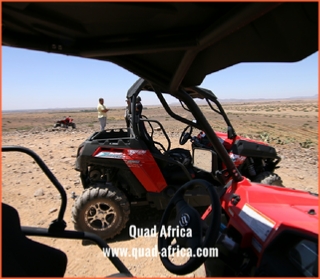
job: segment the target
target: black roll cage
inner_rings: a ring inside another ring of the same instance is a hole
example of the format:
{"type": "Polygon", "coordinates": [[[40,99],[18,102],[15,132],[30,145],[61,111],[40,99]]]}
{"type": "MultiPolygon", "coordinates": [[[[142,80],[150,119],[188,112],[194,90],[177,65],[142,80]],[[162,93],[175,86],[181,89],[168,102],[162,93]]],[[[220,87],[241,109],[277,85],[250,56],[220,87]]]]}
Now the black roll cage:
{"type": "MultiPolygon", "coordinates": [[[[131,100],[131,111],[135,111],[136,98],[142,90],[152,91],[156,94],[162,105],[168,114],[175,119],[188,125],[204,131],[215,150],[218,155],[224,163],[230,176],[232,177],[234,181],[241,181],[243,178],[239,171],[236,167],[206,118],[194,100],[194,98],[206,99],[207,102],[213,110],[223,116],[225,121],[232,131],[231,133],[234,138],[236,134],[228,118],[221,105],[217,100],[217,97],[209,90],[198,87],[181,88],[173,93],[164,91],[159,87],[150,83],[149,81],[139,78],[128,91],[127,98],[131,100]],[[163,94],[169,94],[178,99],[184,108],[192,113],[196,120],[196,122],[191,121],[180,116],[173,112],[163,96],[163,94]],[[216,104],[220,111],[218,111],[211,105],[210,100],[216,104]]],[[[132,117],[132,128],[135,135],[139,134],[137,125],[139,120],[135,117],[132,117]]]]}
{"type": "MultiPolygon", "coordinates": [[[[64,216],[67,204],[67,196],[65,190],[61,184],[48,167],[40,157],[33,151],[27,148],[20,146],[2,146],[2,152],[19,152],[24,153],[32,157],[51,182],[59,192],[61,197],[61,203],[57,219],[53,220],[50,225],[48,229],[44,228],[25,226],[21,226],[21,230],[25,235],[32,236],[48,237],[57,238],[80,240],[86,240],[93,241],[102,251],[111,250],[111,249],[107,242],[94,233],[77,231],[65,230],[66,226],[66,222],[64,220],[64,216]]],[[[117,268],[119,272],[125,274],[129,277],[134,277],[131,273],[118,257],[114,253],[110,252],[108,257],[112,264],[117,268]]]]}

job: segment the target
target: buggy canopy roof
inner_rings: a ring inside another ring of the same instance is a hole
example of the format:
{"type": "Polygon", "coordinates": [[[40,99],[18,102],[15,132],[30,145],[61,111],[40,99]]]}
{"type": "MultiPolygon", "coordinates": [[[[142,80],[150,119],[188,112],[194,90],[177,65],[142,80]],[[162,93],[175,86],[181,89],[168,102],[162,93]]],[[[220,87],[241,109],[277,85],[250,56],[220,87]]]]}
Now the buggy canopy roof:
{"type": "Polygon", "coordinates": [[[301,60],[318,50],[318,2],[262,2],[258,3],[248,2],[190,2],[183,3],[157,2],[153,3],[143,2],[18,2],[2,2],[2,45],[108,61],[118,65],[141,77],[150,81],[173,93],[181,86],[188,87],[201,84],[206,75],[242,62],[293,62],[301,60]]]}
{"type": "MultiPolygon", "coordinates": [[[[127,98],[131,98],[132,96],[137,95],[142,91],[151,91],[155,92],[155,90],[154,86],[156,86],[158,90],[162,93],[169,93],[168,90],[163,89],[156,85],[151,83],[145,79],[139,78],[129,89],[127,93],[127,98]]],[[[196,86],[192,86],[190,87],[185,87],[183,88],[186,93],[188,93],[190,97],[194,98],[205,99],[203,98],[217,99],[216,95],[210,90],[196,86]],[[203,94],[199,94],[199,91],[203,92],[201,93],[203,94]]]]}

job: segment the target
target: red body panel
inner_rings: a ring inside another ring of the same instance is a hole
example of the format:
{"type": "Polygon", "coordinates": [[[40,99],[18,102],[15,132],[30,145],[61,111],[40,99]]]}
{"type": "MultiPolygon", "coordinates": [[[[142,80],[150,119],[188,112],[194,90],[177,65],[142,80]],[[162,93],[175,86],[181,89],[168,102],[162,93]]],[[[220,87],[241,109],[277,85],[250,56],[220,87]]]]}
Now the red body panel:
{"type": "MultiPolygon", "coordinates": [[[[268,145],[267,143],[260,141],[255,140],[248,138],[242,137],[238,135],[233,139],[229,139],[227,135],[227,133],[219,132],[215,132],[216,136],[221,139],[221,141],[228,152],[230,151],[232,146],[235,141],[240,140],[244,140],[248,142],[253,142],[258,144],[267,145],[268,145]]],[[[200,138],[205,135],[205,134],[206,133],[202,132],[196,137],[200,138]]]]}
{"type": "Polygon", "coordinates": [[[229,188],[221,200],[222,206],[230,217],[228,227],[234,227],[242,236],[241,247],[253,247],[258,257],[273,239],[284,229],[293,229],[302,232],[311,236],[317,237],[319,229],[318,218],[318,197],[312,195],[307,192],[289,189],[275,186],[271,186],[249,182],[246,178],[238,183],[231,182],[233,185],[229,188]],[[235,194],[240,197],[240,201],[234,205],[232,202],[235,194]]]}
{"type": "Polygon", "coordinates": [[[96,157],[123,160],[142,185],[146,190],[148,192],[160,192],[168,186],[163,176],[161,171],[149,150],[124,149],[114,148],[99,148],[94,152],[93,156],[96,157]]]}
{"type": "Polygon", "coordinates": [[[140,150],[126,149],[124,153],[125,153],[124,159],[127,165],[136,177],[147,191],[148,192],[161,192],[165,187],[166,189],[167,184],[163,176],[161,171],[149,150],[140,150]]]}
{"type": "MultiPolygon", "coordinates": [[[[231,152],[232,146],[236,140],[244,140],[248,142],[253,142],[258,144],[267,145],[269,145],[267,143],[254,140],[248,138],[242,137],[238,135],[233,139],[229,139],[226,133],[220,132],[215,132],[215,133],[220,140],[223,145],[229,154],[232,160],[236,167],[238,167],[241,165],[242,165],[246,158],[245,156],[242,156],[234,154],[231,152]]],[[[197,136],[199,139],[205,135],[205,134],[206,133],[202,132],[197,135],[197,136]]],[[[225,164],[223,162],[221,167],[226,168],[225,164]]],[[[228,174],[225,175],[228,176],[228,174]]]]}

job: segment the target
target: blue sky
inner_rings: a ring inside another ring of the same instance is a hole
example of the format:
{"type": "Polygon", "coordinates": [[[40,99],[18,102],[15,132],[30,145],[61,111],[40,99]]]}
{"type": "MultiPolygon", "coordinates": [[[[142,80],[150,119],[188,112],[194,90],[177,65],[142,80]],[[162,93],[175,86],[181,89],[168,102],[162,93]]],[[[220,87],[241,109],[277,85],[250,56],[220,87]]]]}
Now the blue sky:
{"type": "MultiPolygon", "coordinates": [[[[67,56],[7,47],[2,47],[2,110],[41,109],[96,107],[98,98],[103,97],[108,107],[125,105],[124,101],[128,88],[136,81],[138,77],[114,64],[106,62],[67,56]]],[[[285,98],[301,96],[312,96],[318,93],[318,52],[297,63],[242,63],[207,76],[201,86],[212,90],[220,99],[285,98]]],[[[152,95],[148,98],[143,98],[143,105],[158,104],[156,97],[152,95]]]]}

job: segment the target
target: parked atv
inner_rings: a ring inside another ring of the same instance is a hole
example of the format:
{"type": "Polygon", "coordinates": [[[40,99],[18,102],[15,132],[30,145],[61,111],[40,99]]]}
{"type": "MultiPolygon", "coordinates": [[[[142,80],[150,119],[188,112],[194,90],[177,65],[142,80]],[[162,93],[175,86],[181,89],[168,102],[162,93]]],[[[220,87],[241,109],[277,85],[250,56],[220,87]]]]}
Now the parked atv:
{"type": "MultiPolygon", "coordinates": [[[[229,154],[235,165],[244,176],[254,182],[258,182],[264,184],[279,186],[283,186],[280,176],[274,172],[281,160],[274,148],[263,142],[257,141],[237,135],[221,105],[216,98],[215,102],[220,109],[218,113],[224,116],[222,117],[226,120],[229,133],[215,132],[217,136],[229,154]]],[[[192,150],[196,147],[206,148],[214,150],[214,148],[208,139],[204,131],[200,131],[197,136],[192,136],[193,126],[187,126],[180,136],[180,144],[184,145],[189,139],[192,144],[192,150]]],[[[222,161],[218,159],[218,169],[225,169],[225,166],[222,161]]]]}
{"type": "Polygon", "coordinates": [[[61,127],[61,128],[65,128],[72,127],[72,129],[75,129],[76,128],[76,124],[74,123],[72,118],[70,116],[68,117],[63,117],[63,119],[62,120],[58,120],[54,125],[54,128],[61,127]]]}
{"type": "MultiPolygon", "coordinates": [[[[197,121],[185,119],[174,114],[163,97],[164,92],[155,88],[145,80],[139,79],[128,91],[127,98],[131,100],[133,107],[140,92],[148,90],[150,94],[156,93],[163,106],[171,116],[189,125],[183,130],[179,142],[183,146],[188,140],[192,138],[192,154],[188,149],[178,148],[171,149],[171,141],[161,122],[144,117],[140,119],[135,115],[130,116],[131,125],[129,129],[107,130],[95,133],[79,146],[77,153],[76,170],[80,172],[81,181],[85,190],[76,201],[72,211],[75,228],[79,230],[94,232],[106,239],[111,238],[120,233],[129,219],[130,205],[149,205],[160,210],[165,209],[171,197],[183,184],[197,178],[203,178],[208,180],[215,186],[224,186],[231,176],[222,160],[218,157],[213,147],[205,143],[205,137],[199,139],[191,136],[193,127],[202,128],[197,121]],[[194,164],[193,150],[197,147],[211,149],[214,155],[212,163],[215,175],[210,175],[195,168],[194,164]],[[153,138],[155,130],[154,125],[159,127],[166,140],[167,144],[160,143],[153,138]]],[[[254,181],[272,185],[281,185],[281,179],[273,172],[280,160],[274,148],[269,146],[262,142],[258,142],[237,136],[229,120],[217,98],[211,91],[197,87],[184,88],[190,96],[199,97],[206,100],[211,110],[223,116],[226,123],[228,133],[216,133],[228,153],[242,174],[254,181]],[[215,103],[219,110],[213,107],[215,103]]],[[[188,200],[192,206],[207,206],[210,200],[202,188],[196,188],[189,191],[188,200]]],[[[186,109],[182,102],[182,107],[186,109]]]]}

